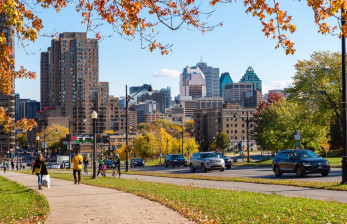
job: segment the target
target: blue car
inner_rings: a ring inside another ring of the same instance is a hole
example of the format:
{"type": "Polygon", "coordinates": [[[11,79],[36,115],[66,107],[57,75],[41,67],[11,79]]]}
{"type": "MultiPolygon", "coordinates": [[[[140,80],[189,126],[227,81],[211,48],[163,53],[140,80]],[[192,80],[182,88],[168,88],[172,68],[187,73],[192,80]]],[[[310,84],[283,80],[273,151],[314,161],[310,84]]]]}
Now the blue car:
{"type": "Polygon", "coordinates": [[[140,158],[133,158],[132,160],[131,158],[130,167],[131,167],[135,168],[136,166],[140,167],[144,167],[145,166],[145,162],[140,158]]]}

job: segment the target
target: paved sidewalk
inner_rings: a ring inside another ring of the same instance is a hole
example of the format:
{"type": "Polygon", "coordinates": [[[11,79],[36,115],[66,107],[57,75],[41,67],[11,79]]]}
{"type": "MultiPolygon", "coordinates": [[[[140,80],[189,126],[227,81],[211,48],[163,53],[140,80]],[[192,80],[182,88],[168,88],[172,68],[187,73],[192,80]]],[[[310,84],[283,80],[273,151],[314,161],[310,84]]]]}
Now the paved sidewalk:
{"type": "MultiPolygon", "coordinates": [[[[51,178],[51,189],[44,188],[39,192],[45,195],[50,207],[50,211],[46,223],[97,223],[172,223],[176,224],[181,223],[193,223],[176,212],[160,204],[129,193],[126,193],[112,189],[104,188],[81,184],[79,185],[74,185],[73,182],[51,178]]],[[[2,173],[1,171],[0,175],[9,179],[20,183],[27,187],[37,190],[37,176],[11,172],[2,173]]]]}

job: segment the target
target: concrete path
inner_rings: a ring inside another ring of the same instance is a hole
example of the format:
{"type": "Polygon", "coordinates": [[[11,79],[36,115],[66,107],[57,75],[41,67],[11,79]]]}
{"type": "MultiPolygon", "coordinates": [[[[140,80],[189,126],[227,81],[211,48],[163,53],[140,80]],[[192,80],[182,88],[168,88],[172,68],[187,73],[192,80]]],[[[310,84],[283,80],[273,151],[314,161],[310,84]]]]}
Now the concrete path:
{"type": "Polygon", "coordinates": [[[198,180],[191,179],[173,178],[159,177],[139,175],[128,175],[124,174],[121,178],[130,179],[137,179],[143,181],[155,182],[189,186],[197,187],[210,188],[232,190],[244,191],[264,193],[271,194],[275,194],[292,197],[301,197],[329,201],[336,201],[340,202],[347,203],[347,191],[342,191],[324,190],[309,188],[298,187],[278,185],[258,184],[240,182],[222,181],[198,180]]]}
{"type": "MultiPolygon", "coordinates": [[[[176,212],[160,204],[129,193],[126,193],[112,189],[104,188],[81,184],[76,186],[70,181],[61,180],[51,178],[51,188],[44,188],[40,192],[46,197],[50,207],[50,211],[46,223],[65,223],[69,224],[74,223],[160,223],[193,223],[176,212]]],[[[27,187],[37,190],[37,176],[11,172],[2,173],[1,171],[0,175],[9,179],[20,183],[27,187]]]]}

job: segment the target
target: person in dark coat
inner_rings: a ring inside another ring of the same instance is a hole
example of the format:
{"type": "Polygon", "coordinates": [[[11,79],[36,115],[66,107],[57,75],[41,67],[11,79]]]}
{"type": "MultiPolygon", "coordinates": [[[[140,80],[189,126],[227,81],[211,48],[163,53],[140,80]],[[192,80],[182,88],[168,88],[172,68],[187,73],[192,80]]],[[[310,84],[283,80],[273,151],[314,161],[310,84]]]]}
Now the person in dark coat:
{"type": "Polygon", "coordinates": [[[35,173],[38,177],[38,189],[41,190],[42,190],[42,179],[43,175],[47,175],[48,173],[47,168],[44,162],[45,162],[43,157],[41,153],[40,153],[35,161],[34,165],[33,166],[32,172],[33,174],[35,173]]]}

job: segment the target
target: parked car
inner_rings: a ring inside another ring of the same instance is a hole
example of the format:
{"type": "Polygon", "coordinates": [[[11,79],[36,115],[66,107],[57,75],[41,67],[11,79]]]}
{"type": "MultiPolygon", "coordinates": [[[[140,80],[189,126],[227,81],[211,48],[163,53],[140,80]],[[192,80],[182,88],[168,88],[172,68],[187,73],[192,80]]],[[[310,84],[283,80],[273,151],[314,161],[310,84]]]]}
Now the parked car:
{"type": "Polygon", "coordinates": [[[168,154],[165,159],[165,167],[171,166],[173,167],[177,166],[178,168],[181,164],[182,165],[186,167],[187,165],[187,161],[182,155],[178,154],[168,154]]]}
{"type": "Polygon", "coordinates": [[[130,167],[131,167],[135,168],[136,166],[141,167],[141,166],[143,167],[145,166],[145,162],[140,158],[133,158],[132,160],[131,158],[130,167]]]}
{"type": "Polygon", "coordinates": [[[105,164],[107,168],[112,168],[114,165],[112,160],[106,160],[105,164]]]}
{"type": "Polygon", "coordinates": [[[231,159],[227,157],[223,154],[219,152],[213,152],[218,156],[220,156],[218,157],[224,159],[225,165],[225,166],[227,169],[231,169],[232,164],[232,160],[231,159]]]}
{"type": "Polygon", "coordinates": [[[314,173],[321,173],[322,176],[328,176],[330,170],[330,166],[329,162],[325,159],[316,154],[310,150],[297,150],[291,149],[289,150],[283,150],[278,152],[272,163],[272,168],[276,176],[279,177],[284,173],[296,173],[297,177],[302,177],[307,174],[314,173]]]}
{"type": "Polygon", "coordinates": [[[190,168],[191,172],[195,172],[196,169],[201,169],[202,172],[206,172],[210,170],[217,170],[224,171],[225,167],[225,164],[224,159],[218,157],[215,153],[211,152],[201,152],[197,153],[194,153],[191,158],[190,161],[190,168]]]}
{"type": "Polygon", "coordinates": [[[60,169],[60,165],[59,164],[55,162],[56,163],[52,163],[51,167],[52,165],[52,169],[60,169]]]}

